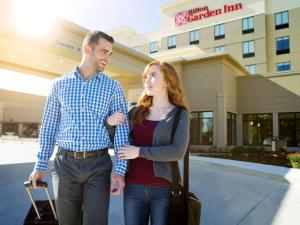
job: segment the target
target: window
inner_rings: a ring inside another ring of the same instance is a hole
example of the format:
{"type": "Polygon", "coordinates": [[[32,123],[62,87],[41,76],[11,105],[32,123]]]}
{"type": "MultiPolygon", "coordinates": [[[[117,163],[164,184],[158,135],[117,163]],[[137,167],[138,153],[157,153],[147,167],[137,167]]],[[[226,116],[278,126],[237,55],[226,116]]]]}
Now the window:
{"type": "Polygon", "coordinates": [[[300,147],[300,112],[296,112],[298,113],[280,113],[278,114],[279,120],[279,136],[285,138],[287,142],[287,146],[290,147],[300,147]]]}
{"type": "Polygon", "coordinates": [[[168,37],[168,49],[176,48],[176,36],[175,35],[173,36],[168,37]]]}
{"type": "Polygon", "coordinates": [[[136,47],[132,47],[133,50],[137,52],[139,52],[140,51],[139,46],[134,46],[136,47]]]}
{"type": "Polygon", "coordinates": [[[215,47],[214,50],[215,53],[223,53],[225,51],[225,47],[223,46],[217,46],[219,47],[215,47]]]}
{"type": "Polygon", "coordinates": [[[246,41],[244,42],[243,43],[243,58],[254,57],[255,55],[255,42],[253,41],[246,41]]]}
{"type": "Polygon", "coordinates": [[[190,141],[192,145],[212,145],[213,143],[213,112],[192,112],[191,123],[191,127],[190,125],[191,133],[190,131],[191,136],[190,141]]]}
{"type": "Polygon", "coordinates": [[[290,47],[289,38],[287,35],[286,37],[282,37],[276,38],[276,53],[277,55],[282,54],[290,53],[290,47]]]}
{"type": "Polygon", "coordinates": [[[195,31],[190,31],[189,33],[189,37],[190,45],[194,44],[198,44],[199,42],[199,30],[193,30],[195,31]]]}
{"type": "Polygon", "coordinates": [[[253,75],[254,74],[256,74],[256,65],[254,64],[250,65],[245,65],[245,67],[248,71],[249,73],[253,75]]]}
{"type": "Polygon", "coordinates": [[[291,69],[291,65],[290,62],[283,62],[281,63],[277,63],[276,68],[277,72],[285,71],[289,71],[291,69]]]}
{"type": "Polygon", "coordinates": [[[259,146],[263,145],[263,140],[266,138],[272,137],[273,136],[272,129],[272,114],[246,114],[244,115],[243,116],[243,141],[244,145],[255,145],[259,146]]]}
{"type": "Polygon", "coordinates": [[[225,38],[225,31],[224,24],[220,24],[215,26],[214,27],[214,39],[216,40],[225,38]]]}
{"type": "Polygon", "coordinates": [[[151,42],[150,45],[150,53],[154,53],[158,51],[158,47],[157,42],[151,42]]]}
{"type": "Polygon", "coordinates": [[[289,26],[289,18],[288,11],[283,11],[285,12],[280,12],[275,14],[275,28],[276,30],[286,28],[290,27],[289,26]]]}
{"type": "Polygon", "coordinates": [[[242,33],[245,34],[254,32],[254,17],[250,17],[248,18],[244,18],[242,21],[242,33]]]}
{"type": "Polygon", "coordinates": [[[236,143],[236,114],[235,114],[228,112],[227,113],[227,145],[235,145],[236,143]]]}
{"type": "Polygon", "coordinates": [[[3,122],[2,125],[2,134],[0,135],[18,135],[18,123],[16,122],[3,122]]]}
{"type": "Polygon", "coordinates": [[[39,124],[37,123],[23,123],[23,126],[21,135],[22,137],[37,138],[38,136],[39,129],[38,131],[39,124]]]}

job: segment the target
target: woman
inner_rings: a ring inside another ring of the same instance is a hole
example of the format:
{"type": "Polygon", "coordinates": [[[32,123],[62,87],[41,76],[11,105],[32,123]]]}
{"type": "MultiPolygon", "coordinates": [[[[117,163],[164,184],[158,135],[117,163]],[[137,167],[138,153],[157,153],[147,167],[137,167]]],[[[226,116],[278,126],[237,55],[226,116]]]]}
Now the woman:
{"type": "MultiPolygon", "coordinates": [[[[129,114],[129,118],[131,126],[130,133],[130,138],[133,145],[121,147],[118,152],[119,159],[127,159],[131,161],[125,179],[126,185],[124,191],[124,213],[126,225],[147,225],[150,217],[151,225],[167,225],[170,203],[170,199],[172,176],[171,172],[170,161],[176,161],[183,158],[189,142],[189,115],[178,75],[172,65],[166,62],[155,61],[148,64],[145,69],[142,78],[143,78],[144,90],[138,105],[130,110],[129,114]],[[175,114],[179,108],[183,109],[180,114],[180,119],[174,137],[173,143],[171,143],[171,132],[175,114]]],[[[119,112],[112,115],[107,119],[107,123],[111,126],[123,123],[125,119],[123,114],[119,112]]]]}

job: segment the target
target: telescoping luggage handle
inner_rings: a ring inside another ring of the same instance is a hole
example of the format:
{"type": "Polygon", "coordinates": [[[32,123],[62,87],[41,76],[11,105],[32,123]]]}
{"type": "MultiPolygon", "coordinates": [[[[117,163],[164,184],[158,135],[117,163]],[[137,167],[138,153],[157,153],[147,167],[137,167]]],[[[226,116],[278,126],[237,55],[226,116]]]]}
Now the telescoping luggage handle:
{"type": "MultiPolygon", "coordinates": [[[[36,204],[31,193],[30,188],[33,188],[32,183],[28,181],[27,181],[23,183],[33,205],[39,219],[40,220],[41,220],[41,216],[39,212],[36,204]]],[[[39,182],[36,184],[40,187],[45,189],[50,205],[55,219],[57,220],[57,215],[55,209],[55,208],[51,199],[48,189],[48,183],[46,182],[39,182]]]]}

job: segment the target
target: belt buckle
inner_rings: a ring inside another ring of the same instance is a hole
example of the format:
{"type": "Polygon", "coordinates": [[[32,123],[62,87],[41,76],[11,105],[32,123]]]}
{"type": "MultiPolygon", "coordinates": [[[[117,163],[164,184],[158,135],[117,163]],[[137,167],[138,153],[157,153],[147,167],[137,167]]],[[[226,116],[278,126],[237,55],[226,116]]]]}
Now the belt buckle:
{"type": "Polygon", "coordinates": [[[77,159],[85,159],[86,157],[86,152],[83,152],[83,153],[83,157],[79,157],[78,158],[77,153],[82,153],[82,152],[74,152],[74,158],[77,159]]]}

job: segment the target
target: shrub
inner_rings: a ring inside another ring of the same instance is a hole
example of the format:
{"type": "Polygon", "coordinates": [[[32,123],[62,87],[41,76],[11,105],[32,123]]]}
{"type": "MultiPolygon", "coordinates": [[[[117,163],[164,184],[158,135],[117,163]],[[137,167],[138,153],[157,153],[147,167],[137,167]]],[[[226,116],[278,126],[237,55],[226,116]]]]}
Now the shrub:
{"type": "Polygon", "coordinates": [[[290,160],[290,164],[291,164],[293,168],[300,168],[300,153],[290,153],[292,154],[288,154],[287,158],[290,160]]]}
{"type": "Polygon", "coordinates": [[[231,150],[233,158],[237,158],[240,157],[245,150],[245,147],[241,146],[237,146],[231,149],[231,150]]]}
{"type": "Polygon", "coordinates": [[[211,146],[208,150],[208,152],[217,152],[218,148],[217,146],[211,146]]]}

